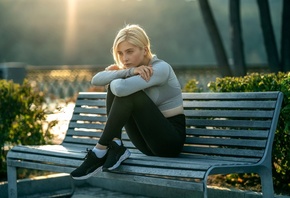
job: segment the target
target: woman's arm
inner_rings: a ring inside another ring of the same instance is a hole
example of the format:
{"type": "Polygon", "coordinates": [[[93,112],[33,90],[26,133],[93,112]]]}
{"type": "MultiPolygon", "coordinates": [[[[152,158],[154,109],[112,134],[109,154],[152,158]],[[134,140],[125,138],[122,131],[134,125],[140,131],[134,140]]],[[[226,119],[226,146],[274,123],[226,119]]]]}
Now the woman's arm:
{"type": "Polygon", "coordinates": [[[160,63],[153,66],[153,71],[152,75],[149,80],[149,81],[145,80],[141,75],[137,75],[124,79],[116,79],[112,81],[111,80],[110,87],[113,94],[120,97],[129,95],[136,92],[153,86],[157,86],[161,85],[166,82],[167,82],[169,74],[170,68],[170,67],[167,63],[163,62],[164,63],[160,63]]]}
{"type": "Polygon", "coordinates": [[[131,69],[112,70],[106,70],[99,72],[92,78],[91,83],[92,84],[98,86],[103,86],[108,84],[112,81],[116,79],[125,78],[129,77],[133,75],[133,68],[129,68],[131,69]]]}

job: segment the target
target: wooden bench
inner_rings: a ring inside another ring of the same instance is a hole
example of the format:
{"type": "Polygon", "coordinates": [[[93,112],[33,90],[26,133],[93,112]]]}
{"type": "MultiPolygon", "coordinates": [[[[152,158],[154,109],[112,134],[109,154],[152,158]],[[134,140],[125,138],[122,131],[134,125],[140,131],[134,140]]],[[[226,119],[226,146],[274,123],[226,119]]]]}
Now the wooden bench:
{"type": "MultiPolygon", "coordinates": [[[[187,138],[181,155],[177,158],[165,158],[145,156],[138,151],[130,141],[124,131],[123,142],[131,150],[132,154],[119,168],[112,172],[104,172],[96,175],[96,177],[109,178],[116,180],[132,181],[145,184],[165,186],[201,192],[202,197],[207,198],[207,180],[209,175],[216,174],[243,173],[258,173],[261,178],[263,197],[268,198],[274,198],[272,175],[272,165],[271,158],[273,141],[283,97],[281,92],[251,92],[246,93],[183,93],[187,127],[187,138]]],[[[17,191],[16,168],[20,167],[24,168],[69,173],[77,167],[83,160],[86,148],[92,148],[100,137],[106,122],[106,107],[105,103],[106,93],[100,92],[81,92],[78,96],[72,117],[64,140],[61,145],[25,146],[15,146],[9,152],[7,157],[9,198],[17,197],[17,191]]]]}

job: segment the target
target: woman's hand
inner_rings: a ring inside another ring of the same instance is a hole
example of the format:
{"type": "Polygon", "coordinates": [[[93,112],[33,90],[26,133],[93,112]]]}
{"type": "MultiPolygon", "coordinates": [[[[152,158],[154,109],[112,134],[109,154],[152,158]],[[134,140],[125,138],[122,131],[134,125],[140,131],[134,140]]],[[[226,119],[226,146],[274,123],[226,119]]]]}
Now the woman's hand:
{"type": "Polygon", "coordinates": [[[120,69],[118,65],[113,64],[105,68],[105,71],[114,70],[119,70],[120,69]]]}
{"type": "Polygon", "coordinates": [[[150,79],[153,73],[153,70],[152,65],[146,66],[142,65],[144,66],[135,67],[134,70],[134,74],[136,75],[140,75],[144,80],[148,82],[150,79]]]}

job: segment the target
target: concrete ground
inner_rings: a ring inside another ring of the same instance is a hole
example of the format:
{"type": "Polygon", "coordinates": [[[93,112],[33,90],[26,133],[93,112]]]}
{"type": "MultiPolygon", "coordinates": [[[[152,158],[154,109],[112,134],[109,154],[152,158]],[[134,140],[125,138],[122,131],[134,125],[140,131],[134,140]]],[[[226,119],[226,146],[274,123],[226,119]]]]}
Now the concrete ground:
{"type": "MultiPolygon", "coordinates": [[[[57,174],[49,176],[39,177],[31,179],[26,179],[19,181],[18,186],[18,198],[47,198],[68,197],[72,190],[70,182],[70,178],[65,174],[57,174]]],[[[127,198],[148,198],[150,197],[134,195],[127,193],[118,192],[114,190],[108,190],[100,187],[92,186],[86,183],[81,181],[82,182],[76,182],[75,185],[74,193],[71,198],[127,198]]],[[[8,186],[7,182],[2,182],[0,185],[0,198],[8,198],[8,186]]]]}
{"type": "MultiPolygon", "coordinates": [[[[20,180],[18,184],[18,198],[55,198],[60,197],[83,198],[134,198],[151,198],[155,197],[178,198],[195,197],[192,191],[186,191],[178,189],[164,188],[151,185],[137,184],[134,182],[121,182],[116,180],[112,181],[112,180],[98,178],[94,177],[84,181],[72,181],[70,177],[66,174],[57,174],[30,179],[20,180]],[[75,186],[73,195],[71,197],[72,190],[72,186],[75,186]]],[[[231,189],[211,187],[208,187],[208,198],[262,198],[261,193],[231,189]]],[[[0,183],[0,198],[8,198],[8,191],[7,182],[0,183]]],[[[290,196],[275,195],[275,198],[290,198],[290,196]]]]}
{"type": "Polygon", "coordinates": [[[134,195],[124,193],[108,190],[103,189],[101,188],[89,186],[85,187],[80,187],[76,188],[76,190],[72,198],[94,198],[98,197],[103,198],[149,198],[149,197],[134,195]]]}

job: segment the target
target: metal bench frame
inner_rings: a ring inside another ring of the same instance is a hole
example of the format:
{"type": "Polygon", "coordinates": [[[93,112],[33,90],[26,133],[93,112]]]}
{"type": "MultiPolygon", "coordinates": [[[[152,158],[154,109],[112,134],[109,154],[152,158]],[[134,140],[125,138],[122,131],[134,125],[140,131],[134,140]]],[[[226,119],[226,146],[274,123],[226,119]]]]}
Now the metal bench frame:
{"type": "MultiPolygon", "coordinates": [[[[182,154],[177,158],[166,158],[147,156],[139,152],[130,141],[124,131],[123,142],[130,150],[132,154],[129,159],[125,160],[120,167],[111,172],[102,172],[95,177],[110,178],[117,180],[132,181],[140,183],[164,186],[196,191],[200,191],[201,197],[207,198],[207,180],[209,175],[216,174],[243,173],[258,173],[261,178],[263,198],[274,198],[272,174],[272,147],[283,98],[282,92],[248,92],[246,93],[183,93],[185,116],[186,114],[187,137],[182,154]]],[[[72,117],[65,137],[61,145],[24,146],[16,146],[11,149],[7,156],[8,180],[8,192],[10,198],[17,197],[17,177],[16,171],[19,167],[24,168],[69,173],[83,162],[85,148],[92,148],[100,137],[106,122],[106,92],[80,92],[78,96],[72,117]]]]}

